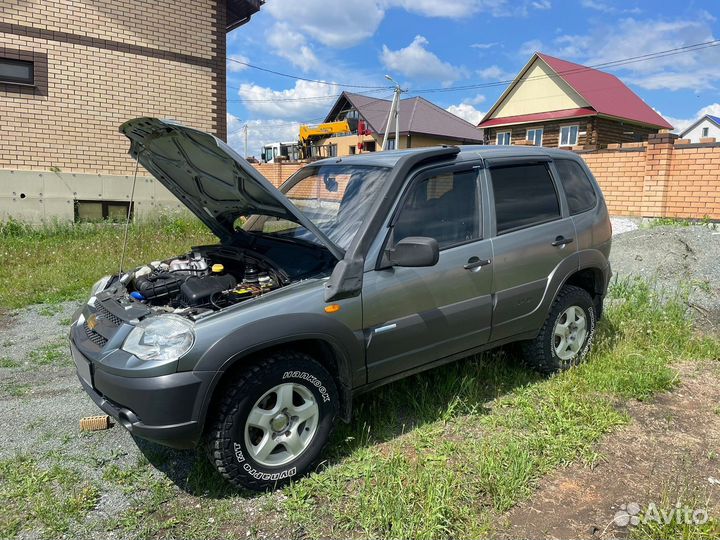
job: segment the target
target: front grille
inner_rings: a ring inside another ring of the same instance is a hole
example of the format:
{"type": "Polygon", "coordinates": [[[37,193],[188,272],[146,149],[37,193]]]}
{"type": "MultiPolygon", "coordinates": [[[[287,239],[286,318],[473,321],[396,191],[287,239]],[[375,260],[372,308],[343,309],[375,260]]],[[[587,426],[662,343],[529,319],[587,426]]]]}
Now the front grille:
{"type": "Polygon", "coordinates": [[[95,344],[102,348],[109,340],[93,330],[84,322],[83,326],[88,339],[95,344]]]}
{"type": "Polygon", "coordinates": [[[100,303],[96,303],[96,313],[98,318],[105,320],[117,327],[123,325],[123,320],[112,313],[100,303]]]}

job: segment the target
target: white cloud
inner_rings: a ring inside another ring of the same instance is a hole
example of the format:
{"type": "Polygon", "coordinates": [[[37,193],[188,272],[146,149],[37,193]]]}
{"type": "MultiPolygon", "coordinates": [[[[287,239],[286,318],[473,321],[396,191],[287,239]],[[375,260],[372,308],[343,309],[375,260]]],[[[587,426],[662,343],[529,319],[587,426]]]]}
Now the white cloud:
{"type": "Polygon", "coordinates": [[[425,47],[430,43],[424,36],[417,35],[407,47],[396,50],[391,50],[384,44],[380,58],[384,66],[391,71],[398,73],[410,78],[442,81],[447,84],[464,76],[464,69],[444,61],[425,47]]]}
{"type": "Polygon", "coordinates": [[[483,50],[492,48],[498,45],[500,43],[496,42],[491,42],[487,43],[474,43],[469,46],[472,48],[474,48],[483,50]]]}
{"type": "Polygon", "coordinates": [[[516,73],[508,72],[496,65],[493,65],[486,68],[479,69],[475,72],[477,76],[481,79],[486,80],[497,81],[512,80],[516,77],[516,73]]]}
{"type": "MultiPolygon", "coordinates": [[[[691,118],[676,118],[668,116],[663,116],[674,128],[674,132],[678,134],[695,122],[701,117],[707,114],[715,116],[720,116],[720,103],[713,103],[702,108],[691,118]]],[[[659,114],[662,114],[658,111],[659,114]]]]}
{"type": "MultiPolygon", "coordinates": [[[[576,60],[586,65],[597,65],[625,58],[636,57],[683,47],[716,39],[712,29],[712,16],[701,12],[697,17],[669,20],[624,18],[612,23],[602,22],[585,35],[561,35],[554,39],[551,45],[544,49],[539,41],[526,42],[520,50],[528,54],[531,47],[564,58],[576,60]]],[[[720,78],[720,47],[709,47],[630,63],[614,67],[600,68],[617,72],[624,81],[648,89],[661,89],[674,90],[689,89],[698,90],[712,88],[720,78]]]]}
{"type": "Polygon", "coordinates": [[[333,103],[336,96],[341,93],[341,88],[334,84],[324,84],[298,80],[293,88],[282,90],[278,90],[253,84],[245,83],[241,84],[238,93],[239,97],[244,100],[253,100],[243,102],[244,107],[257,116],[264,116],[274,118],[283,118],[285,122],[293,120],[311,121],[326,114],[333,103]],[[314,99],[314,97],[328,96],[326,99],[314,99]]]}
{"type": "Polygon", "coordinates": [[[465,102],[458,105],[451,105],[445,110],[475,125],[479,123],[486,113],[480,111],[470,104],[465,102]]]}
{"type": "MultiPolygon", "coordinates": [[[[299,123],[290,123],[282,119],[267,119],[265,120],[254,120],[247,122],[248,128],[248,156],[260,157],[262,147],[266,144],[274,142],[288,142],[297,140],[299,131],[299,123]]],[[[244,154],[245,137],[243,127],[247,123],[242,121],[228,112],[228,144],[243,156],[244,154]]]]}
{"type": "Polygon", "coordinates": [[[268,44],[275,54],[290,61],[292,64],[306,72],[318,67],[322,64],[311,48],[307,43],[306,38],[301,34],[291,29],[287,23],[276,23],[270,28],[266,34],[268,44]]]}
{"type": "Polygon", "coordinates": [[[230,73],[235,73],[240,72],[248,68],[244,63],[248,63],[249,59],[243,55],[237,54],[230,54],[228,58],[226,65],[227,71],[230,73]]]}
{"type": "Polygon", "coordinates": [[[305,34],[318,42],[333,48],[344,48],[353,46],[372,36],[377,29],[384,16],[384,10],[377,1],[337,0],[330,2],[323,0],[273,0],[263,5],[263,11],[267,12],[277,20],[292,25],[293,32],[305,34]]]}
{"type": "Polygon", "coordinates": [[[552,8],[552,4],[551,4],[550,0],[534,0],[536,1],[532,1],[530,5],[534,8],[540,10],[548,10],[552,8]]]}
{"type": "Polygon", "coordinates": [[[610,4],[609,3],[597,0],[581,0],[581,5],[586,8],[607,14],[622,13],[630,13],[637,14],[642,11],[638,8],[619,8],[610,4]]]}

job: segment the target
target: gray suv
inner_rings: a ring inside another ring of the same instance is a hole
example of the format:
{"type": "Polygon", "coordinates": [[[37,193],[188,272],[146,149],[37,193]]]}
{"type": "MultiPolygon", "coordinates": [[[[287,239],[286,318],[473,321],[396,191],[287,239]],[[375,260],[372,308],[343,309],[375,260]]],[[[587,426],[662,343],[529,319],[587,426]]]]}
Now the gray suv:
{"type": "Polygon", "coordinates": [[[228,146],[208,134],[167,121],[141,117],[125,123],[120,129],[131,141],[130,153],[219,237],[219,244],[194,247],[192,252],[101,279],[93,288],[89,301],[77,312],[70,333],[71,348],[81,385],[98,406],[133,434],[180,449],[204,443],[215,467],[233,484],[258,489],[279,485],[309,470],[319,458],[336,419],[350,420],[353,396],[392,381],[508,342],[520,342],[527,361],[543,372],[567,369],[581,361],[591,346],[610,276],[611,225],[601,191],[583,161],[572,153],[548,148],[483,146],[421,148],[328,159],[306,165],[277,189],[228,146]]]}

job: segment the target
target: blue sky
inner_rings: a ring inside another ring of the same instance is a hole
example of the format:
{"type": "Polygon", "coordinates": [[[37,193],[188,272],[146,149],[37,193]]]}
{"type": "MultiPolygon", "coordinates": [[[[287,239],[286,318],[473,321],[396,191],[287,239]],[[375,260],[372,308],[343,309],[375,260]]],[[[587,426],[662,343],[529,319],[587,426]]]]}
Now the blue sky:
{"type": "MultiPolygon", "coordinates": [[[[588,66],[714,40],[720,38],[720,2],[716,0],[659,1],[573,0],[269,0],[251,21],[228,35],[228,57],[265,68],[333,84],[299,81],[259,71],[228,60],[228,127],[230,144],[242,150],[242,125],[248,124],[249,153],[257,155],[262,143],[296,139],[298,122],[319,122],[343,89],[387,98],[392,91],[385,88],[354,88],[339,85],[381,87],[389,85],[383,75],[389,74],[409,91],[407,96],[420,95],[476,124],[506,87],[488,84],[513,78],[536,50],[588,66]],[[487,85],[481,88],[454,91],[454,86],[487,85]],[[444,89],[436,92],[414,93],[429,89],[444,89]]],[[[680,128],[705,112],[720,115],[720,46],[609,68],[672,124],[680,128]]]]}

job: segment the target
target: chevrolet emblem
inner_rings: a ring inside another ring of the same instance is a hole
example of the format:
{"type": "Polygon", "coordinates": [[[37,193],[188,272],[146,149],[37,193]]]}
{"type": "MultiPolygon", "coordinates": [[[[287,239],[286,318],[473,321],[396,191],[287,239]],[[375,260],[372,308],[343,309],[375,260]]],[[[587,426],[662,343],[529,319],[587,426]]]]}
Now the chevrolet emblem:
{"type": "Polygon", "coordinates": [[[87,325],[90,330],[94,330],[97,325],[97,316],[98,315],[94,314],[90,316],[89,316],[86,322],[87,325]]]}

